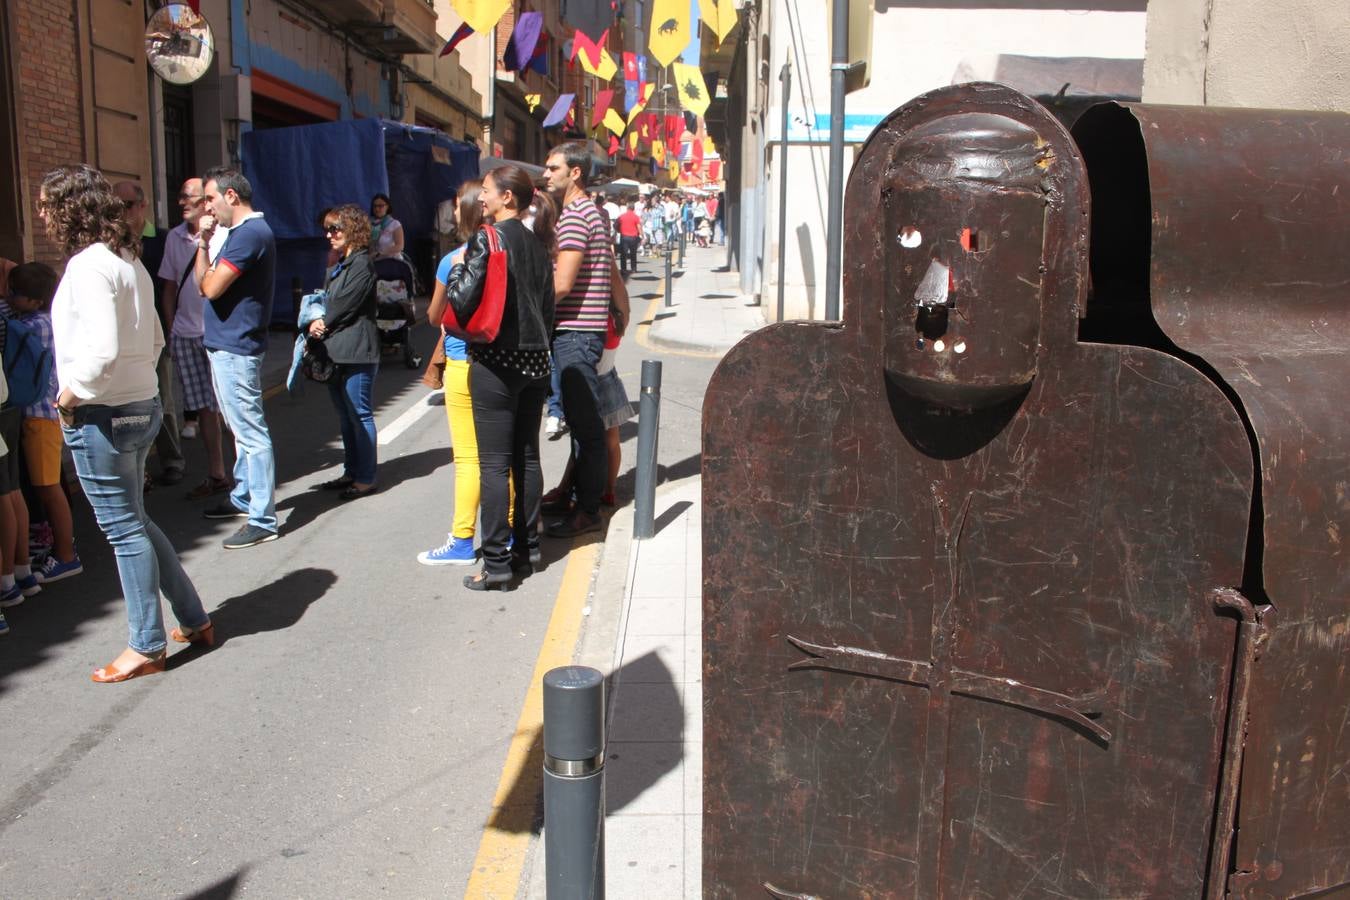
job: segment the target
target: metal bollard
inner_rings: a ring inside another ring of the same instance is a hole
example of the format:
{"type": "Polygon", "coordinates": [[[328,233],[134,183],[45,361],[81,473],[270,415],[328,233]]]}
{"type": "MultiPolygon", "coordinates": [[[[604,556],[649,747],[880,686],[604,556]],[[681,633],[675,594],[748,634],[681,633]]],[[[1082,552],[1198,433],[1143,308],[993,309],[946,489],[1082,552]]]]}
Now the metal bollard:
{"type": "Polygon", "coordinates": [[[544,805],[546,897],[550,900],[603,900],[605,894],[604,835],[605,802],[604,797],[604,676],[594,668],[568,665],[550,670],[543,678],[544,805]]]}
{"type": "Polygon", "coordinates": [[[662,362],[655,360],[644,360],[642,364],[634,510],[634,538],[640,540],[651,538],[655,535],[654,520],[654,495],[657,477],[657,468],[662,362]]]}
{"type": "Polygon", "coordinates": [[[686,249],[687,233],[681,224],[679,247],[679,254],[678,265],[683,270],[685,263],[685,255],[686,249]]]}
{"type": "Polygon", "coordinates": [[[665,296],[664,305],[668,307],[672,306],[672,250],[668,244],[665,253],[665,296]]]}

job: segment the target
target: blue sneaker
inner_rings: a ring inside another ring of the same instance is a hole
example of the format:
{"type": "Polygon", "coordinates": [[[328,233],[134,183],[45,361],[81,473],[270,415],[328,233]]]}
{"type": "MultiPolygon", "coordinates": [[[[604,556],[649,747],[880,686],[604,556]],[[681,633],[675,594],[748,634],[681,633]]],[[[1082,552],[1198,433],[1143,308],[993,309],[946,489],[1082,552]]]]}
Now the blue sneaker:
{"type": "Polygon", "coordinates": [[[46,558],[40,568],[34,570],[33,575],[37,582],[41,584],[47,584],[82,573],[83,569],[80,559],[77,554],[70,562],[62,562],[53,555],[46,558]]]}
{"type": "Polygon", "coordinates": [[[42,589],[40,584],[37,579],[35,574],[30,572],[30,574],[21,578],[16,578],[16,585],[25,597],[31,597],[39,593],[42,589]]]}
{"type": "Polygon", "coordinates": [[[447,535],[447,543],[435,549],[419,553],[416,560],[420,563],[429,566],[458,565],[472,565],[478,557],[472,538],[457,538],[452,535],[447,535]]]}
{"type": "Polygon", "coordinates": [[[14,586],[0,593],[0,607],[7,608],[19,605],[24,602],[25,597],[19,586],[16,583],[14,586]]]}
{"type": "Polygon", "coordinates": [[[4,613],[0,613],[0,635],[8,633],[10,629],[6,620],[3,614],[4,613]]]}

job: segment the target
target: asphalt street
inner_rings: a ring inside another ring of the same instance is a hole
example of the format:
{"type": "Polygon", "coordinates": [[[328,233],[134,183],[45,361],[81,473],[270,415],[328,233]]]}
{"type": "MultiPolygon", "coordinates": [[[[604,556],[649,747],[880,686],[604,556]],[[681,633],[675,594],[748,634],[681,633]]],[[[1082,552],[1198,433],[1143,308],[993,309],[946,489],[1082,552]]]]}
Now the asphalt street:
{"type": "MultiPolygon", "coordinates": [[[[219,544],[239,523],[206,521],[183,494],[205,472],[200,441],[186,441],[190,475],[182,486],[156,488],[146,497],[150,513],[177,547],[217,626],[218,647],[206,654],[172,645],[168,672],[118,685],[93,685],[88,674],[125,646],[126,618],[112,554],[81,497],[75,504],[77,540],[86,571],[5,612],[13,629],[0,648],[0,897],[462,897],[573,543],[545,539],[546,567],[510,593],[470,593],[459,582],[473,568],[420,566],[415,554],[444,542],[451,515],[453,472],[444,407],[431,404],[416,374],[388,355],[377,379],[378,425],[392,440],[380,447],[379,494],[345,504],[315,486],[338,473],[341,457],[336,418],[324,389],[312,386],[300,400],[276,395],[265,407],[277,450],[281,541],[229,552],[219,544]]],[[[716,361],[651,350],[635,334],[620,349],[618,370],[636,403],[642,358],[664,360],[660,453],[663,482],[698,473],[702,393],[716,361]]],[[[619,502],[631,503],[637,422],[624,425],[619,502]]],[[[638,321],[661,283],[643,272],[629,284],[638,321]]],[[[543,444],[546,488],[562,473],[566,440],[543,444]]],[[[418,343],[429,347],[432,332],[423,324],[418,343]]]]}

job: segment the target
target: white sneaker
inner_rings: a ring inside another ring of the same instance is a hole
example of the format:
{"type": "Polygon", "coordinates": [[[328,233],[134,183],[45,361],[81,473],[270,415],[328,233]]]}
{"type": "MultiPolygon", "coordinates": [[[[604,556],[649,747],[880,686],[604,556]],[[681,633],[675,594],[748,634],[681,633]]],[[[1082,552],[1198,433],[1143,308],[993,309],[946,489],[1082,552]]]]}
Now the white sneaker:
{"type": "Polygon", "coordinates": [[[198,435],[198,430],[195,422],[189,421],[184,426],[180,432],[181,437],[185,439],[195,439],[198,435]]]}
{"type": "Polygon", "coordinates": [[[544,430],[547,437],[553,438],[558,435],[560,427],[560,421],[559,417],[551,415],[547,417],[544,430]]]}

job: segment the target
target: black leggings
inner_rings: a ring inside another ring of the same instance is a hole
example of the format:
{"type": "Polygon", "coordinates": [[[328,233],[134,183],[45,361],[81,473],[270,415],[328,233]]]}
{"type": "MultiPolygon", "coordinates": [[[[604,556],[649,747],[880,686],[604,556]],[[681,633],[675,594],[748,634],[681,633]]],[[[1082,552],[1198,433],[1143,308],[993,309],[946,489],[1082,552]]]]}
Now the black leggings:
{"type": "Polygon", "coordinates": [[[485,570],[496,575],[511,572],[512,550],[508,550],[508,539],[513,535],[508,516],[511,475],[517,487],[514,510],[514,552],[524,559],[538,526],[542,488],[542,474],[539,455],[539,438],[542,407],[549,389],[549,377],[532,378],[508,368],[497,368],[473,361],[470,368],[470,393],[479,454],[481,498],[481,544],[485,570]]]}

